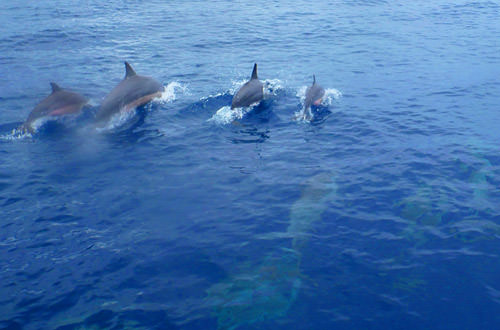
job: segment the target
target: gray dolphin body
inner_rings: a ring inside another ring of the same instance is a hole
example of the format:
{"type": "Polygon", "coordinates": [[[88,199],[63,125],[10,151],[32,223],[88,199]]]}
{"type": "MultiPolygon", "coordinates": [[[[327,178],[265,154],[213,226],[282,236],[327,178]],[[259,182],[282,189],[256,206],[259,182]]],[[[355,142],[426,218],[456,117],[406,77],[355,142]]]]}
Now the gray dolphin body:
{"type": "Polygon", "coordinates": [[[314,103],[314,105],[318,105],[320,104],[325,93],[325,91],[320,85],[316,83],[315,76],[314,74],[313,77],[313,84],[307,88],[305,97],[304,106],[304,115],[306,119],[311,119],[313,116],[311,112],[310,108],[314,103]]]}
{"type": "Polygon", "coordinates": [[[37,104],[21,127],[22,129],[31,133],[35,130],[32,126],[34,121],[40,118],[52,116],[60,116],[79,112],[88,102],[88,99],[78,93],[67,90],[60,87],[55,83],[51,83],[52,93],[37,104]]]}
{"type": "Polygon", "coordinates": [[[307,109],[311,107],[311,105],[318,105],[320,104],[325,93],[325,91],[320,85],[316,83],[315,76],[314,74],[313,76],[313,84],[307,88],[306,93],[304,107],[307,109]]]}
{"type": "Polygon", "coordinates": [[[232,109],[240,107],[246,107],[258,102],[263,99],[263,84],[259,80],[257,74],[257,65],[255,62],[252,74],[251,79],[242,86],[238,91],[233,98],[231,108],[232,109]]]}
{"type": "Polygon", "coordinates": [[[164,89],[162,85],[151,77],[137,75],[128,62],[125,62],[126,75],[122,81],[106,96],[101,105],[99,110],[96,115],[96,121],[99,123],[103,123],[110,119],[115,114],[121,112],[127,112],[145,104],[157,97],[161,95],[164,89]]]}

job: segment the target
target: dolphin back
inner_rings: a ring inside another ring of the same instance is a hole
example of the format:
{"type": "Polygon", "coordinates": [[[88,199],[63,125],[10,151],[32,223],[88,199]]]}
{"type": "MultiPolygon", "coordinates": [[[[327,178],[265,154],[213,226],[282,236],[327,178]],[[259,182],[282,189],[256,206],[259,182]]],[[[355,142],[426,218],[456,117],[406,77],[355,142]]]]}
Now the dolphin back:
{"type": "Polygon", "coordinates": [[[317,101],[322,99],[325,93],[325,90],[320,85],[316,83],[315,75],[313,75],[313,84],[307,88],[306,93],[304,105],[304,107],[306,110],[310,108],[313,103],[317,101]]]}
{"type": "Polygon", "coordinates": [[[259,81],[257,71],[257,63],[255,63],[252,72],[251,79],[242,86],[235,95],[232,100],[231,109],[242,107],[246,107],[258,102],[263,99],[263,84],[259,81]]]}
{"type": "Polygon", "coordinates": [[[145,104],[161,94],[163,87],[159,82],[150,77],[137,75],[133,68],[128,62],[124,62],[125,68],[125,77],[104,99],[96,115],[96,122],[102,122],[111,118],[113,115],[122,111],[127,111],[145,104]]]}
{"type": "Polygon", "coordinates": [[[258,102],[263,99],[263,84],[257,79],[252,79],[243,85],[237,93],[233,98],[231,107],[232,109],[240,107],[246,107],[258,102]]]}
{"type": "Polygon", "coordinates": [[[103,121],[108,119],[114,114],[119,112],[126,107],[131,106],[140,106],[146,103],[163,91],[163,86],[151,77],[141,76],[127,72],[125,79],[120,82],[104,99],[96,116],[96,121],[103,121]]]}
{"type": "Polygon", "coordinates": [[[67,90],[61,88],[54,83],[51,83],[52,89],[52,93],[37,104],[28,117],[22,127],[32,132],[31,125],[37,119],[47,116],[57,116],[76,113],[80,111],[88,102],[88,99],[81,94],[67,90]]]}

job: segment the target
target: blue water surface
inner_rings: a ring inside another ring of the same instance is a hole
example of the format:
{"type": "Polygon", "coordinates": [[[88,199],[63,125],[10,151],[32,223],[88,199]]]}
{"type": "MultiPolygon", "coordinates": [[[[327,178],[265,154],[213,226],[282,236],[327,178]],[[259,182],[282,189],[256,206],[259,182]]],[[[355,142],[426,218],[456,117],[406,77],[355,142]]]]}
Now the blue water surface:
{"type": "Polygon", "coordinates": [[[231,1],[4,0],[0,4],[0,328],[17,329],[496,329],[500,324],[500,40],[500,5],[494,1],[445,0],[231,1]],[[104,97],[123,77],[125,59],[141,74],[151,76],[165,85],[165,95],[118,125],[96,131],[91,121],[104,97]],[[51,81],[89,97],[92,107],[81,115],[46,122],[31,136],[15,131],[41,99],[49,95],[51,81]],[[266,100],[244,113],[233,113],[228,107],[235,92],[250,75],[254,61],[259,64],[259,78],[266,84],[266,100]],[[292,119],[301,111],[305,88],[312,83],[312,74],[327,91],[323,104],[313,109],[314,119],[309,122],[292,119]]]}

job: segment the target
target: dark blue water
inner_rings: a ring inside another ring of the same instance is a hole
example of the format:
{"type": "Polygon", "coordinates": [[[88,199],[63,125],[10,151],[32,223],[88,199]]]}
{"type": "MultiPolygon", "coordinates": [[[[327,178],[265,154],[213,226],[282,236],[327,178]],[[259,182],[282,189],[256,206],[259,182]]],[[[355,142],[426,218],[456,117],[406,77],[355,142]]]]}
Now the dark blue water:
{"type": "Polygon", "coordinates": [[[15,329],[332,329],[494,329],[500,325],[500,81],[500,5],[492,1],[249,1],[104,1],[82,0],[28,1],[8,0],[0,3],[0,328],[15,329]],[[141,109],[123,124],[97,132],[89,123],[103,98],[124,76],[123,60],[128,60],[139,74],[152,76],[167,87],[162,98],[141,109]],[[31,137],[14,131],[49,92],[51,80],[91,98],[92,109],[79,116],[46,122],[31,137]],[[250,75],[253,63],[259,63],[259,76],[266,85],[266,101],[245,114],[228,111],[233,93],[250,75]],[[322,105],[313,109],[314,118],[310,123],[291,119],[300,109],[305,90],[314,75],[328,93],[322,105]]]}

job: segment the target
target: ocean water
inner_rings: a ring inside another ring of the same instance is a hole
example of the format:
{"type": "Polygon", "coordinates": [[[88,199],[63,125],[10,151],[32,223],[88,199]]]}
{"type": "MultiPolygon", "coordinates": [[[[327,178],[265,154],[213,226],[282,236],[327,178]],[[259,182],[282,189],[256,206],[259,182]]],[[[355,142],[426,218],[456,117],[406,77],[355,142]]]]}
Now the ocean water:
{"type": "Polygon", "coordinates": [[[0,328],[14,329],[496,329],[500,323],[500,20],[500,5],[494,1],[439,0],[393,1],[365,0],[341,1],[185,1],[3,0],[0,9],[0,328]],[[152,76],[166,86],[162,98],[101,130],[94,129],[91,121],[104,97],[124,76],[123,61],[129,61],[138,74],[152,76]],[[50,81],[90,97],[92,107],[80,115],[43,122],[32,136],[16,131],[37,103],[50,93],[50,81]],[[265,84],[265,101],[252,108],[230,112],[231,97],[250,75],[254,61],[259,64],[259,77],[265,84]],[[313,76],[328,92],[321,105],[313,109],[313,121],[293,120],[301,112],[304,93],[313,76]]]}

